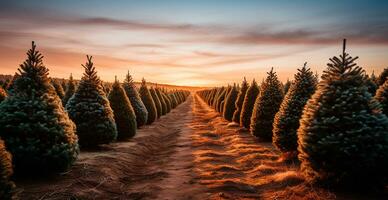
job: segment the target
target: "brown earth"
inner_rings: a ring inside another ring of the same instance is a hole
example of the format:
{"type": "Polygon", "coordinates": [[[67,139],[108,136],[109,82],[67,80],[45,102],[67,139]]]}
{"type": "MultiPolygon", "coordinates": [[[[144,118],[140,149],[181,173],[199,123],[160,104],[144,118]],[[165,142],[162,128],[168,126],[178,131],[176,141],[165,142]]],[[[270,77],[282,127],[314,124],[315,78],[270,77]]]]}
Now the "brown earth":
{"type": "Polygon", "coordinates": [[[281,161],[278,151],[269,143],[260,143],[248,133],[222,119],[216,112],[209,107],[197,96],[193,95],[184,103],[165,116],[162,117],[152,125],[139,129],[136,136],[128,142],[121,142],[104,146],[99,150],[82,152],[74,166],[67,172],[57,176],[36,180],[16,180],[19,190],[18,195],[20,199],[164,199],[301,199],[382,199],[369,195],[360,195],[337,193],[332,193],[325,189],[316,188],[305,183],[297,164],[287,164],[281,161]]]}

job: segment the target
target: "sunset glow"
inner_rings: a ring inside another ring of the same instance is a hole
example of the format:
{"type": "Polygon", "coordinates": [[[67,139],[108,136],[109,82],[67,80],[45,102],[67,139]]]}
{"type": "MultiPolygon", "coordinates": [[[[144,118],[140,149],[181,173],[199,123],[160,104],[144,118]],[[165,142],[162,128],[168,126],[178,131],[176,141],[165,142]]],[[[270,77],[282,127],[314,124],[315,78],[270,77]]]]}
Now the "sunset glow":
{"type": "Polygon", "coordinates": [[[14,1],[2,2],[0,8],[0,68],[2,74],[14,74],[25,58],[25,53],[33,40],[45,57],[44,61],[53,77],[67,78],[71,72],[77,80],[81,77],[83,70],[80,64],[85,62],[86,54],[92,55],[100,77],[106,81],[113,81],[115,74],[122,80],[129,69],[135,80],[139,82],[143,76],[147,81],[177,85],[208,86],[223,85],[240,81],[245,75],[249,81],[253,78],[261,81],[272,66],[282,81],[292,78],[297,69],[306,61],[313,71],[320,74],[333,54],[337,54],[343,37],[349,40],[349,54],[360,57],[357,63],[369,72],[380,73],[384,67],[388,66],[388,3],[381,1],[358,1],[349,7],[349,1],[298,1],[294,2],[282,1],[200,1],[113,1],[108,4],[104,1],[44,1],[14,1]]]}

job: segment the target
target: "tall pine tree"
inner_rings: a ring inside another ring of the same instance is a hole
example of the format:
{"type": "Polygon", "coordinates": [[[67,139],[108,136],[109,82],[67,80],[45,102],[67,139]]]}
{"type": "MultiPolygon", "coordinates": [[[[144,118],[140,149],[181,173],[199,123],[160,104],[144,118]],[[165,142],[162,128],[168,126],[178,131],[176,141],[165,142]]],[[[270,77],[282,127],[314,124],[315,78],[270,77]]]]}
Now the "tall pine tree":
{"type": "Polygon", "coordinates": [[[266,79],[262,84],[260,88],[260,92],[255,102],[251,119],[251,123],[250,128],[251,134],[259,138],[264,141],[272,141],[272,130],[274,118],[275,115],[278,111],[283,98],[283,89],[281,84],[272,68],[270,72],[267,73],[268,75],[266,79]]]}
{"type": "Polygon", "coordinates": [[[114,113],[114,118],[116,123],[118,135],[117,138],[119,140],[125,140],[132,137],[136,134],[137,125],[136,124],[136,118],[135,113],[127,96],[123,88],[119,82],[116,77],[114,84],[112,85],[112,89],[108,96],[109,101],[112,109],[114,113]]]}
{"type": "Polygon", "coordinates": [[[343,51],[339,58],[335,57],[331,58],[327,68],[322,76],[322,80],[318,85],[317,89],[305,106],[298,131],[298,142],[299,158],[301,162],[301,168],[305,175],[307,180],[314,183],[342,184],[350,186],[357,185],[372,185],[377,183],[380,178],[386,177],[388,156],[388,119],[381,111],[379,105],[372,97],[364,84],[365,75],[364,70],[354,62],[358,57],[353,58],[349,54],[345,52],[346,40],[344,40],[343,51]]]}
{"type": "Polygon", "coordinates": [[[72,120],[76,123],[77,129],[77,133],[81,147],[95,147],[101,144],[106,144],[114,141],[117,137],[117,130],[112,109],[111,108],[109,102],[102,89],[101,82],[93,65],[92,58],[91,56],[87,56],[87,61],[85,65],[81,65],[84,67],[85,71],[78,87],[75,93],[69,100],[66,107],[72,120]]]}
{"type": "Polygon", "coordinates": [[[249,86],[247,82],[245,76],[244,79],[241,85],[241,87],[238,94],[237,99],[235,103],[235,111],[233,115],[232,121],[237,122],[235,123],[240,123],[240,117],[243,104],[245,96],[249,86]]]}
{"type": "Polygon", "coordinates": [[[143,102],[130,74],[128,70],[125,80],[123,84],[124,89],[128,97],[135,112],[136,116],[136,118],[137,126],[140,127],[146,124],[147,122],[148,116],[148,112],[143,102]]]}
{"type": "Polygon", "coordinates": [[[157,110],[154,102],[150,92],[147,87],[146,81],[143,77],[141,86],[139,92],[141,98],[148,112],[148,117],[147,124],[152,124],[157,118],[157,110]]]}
{"type": "Polygon", "coordinates": [[[275,116],[273,127],[273,142],[276,147],[282,152],[292,156],[288,158],[292,158],[297,155],[297,131],[299,127],[299,120],[301,117],[303,109],[307,101],[311,96],[314,93],[317,81],[314,75],[306,65],[306,62],[303,67],[294,75],[294,80],[291,84],[290,88],[284,98],[282,102],[279,110],[275,116]]]}
{"type": "Polygon", "coordinates": [[[252,113],[254,106],[255,101],[259,93],[259,88],[255,80],[253,78],[253,80],[245,95],[243,104],[240,117],[240,126],[242,126],[248,129],[250,128],[251,119],[252,113]]]}
{"type": "Polygon", "coordinates": [[[33,41],[32,47],[27,53],[27,59],[20,66],[16,77],[13,82],[12,92],[8,98],[0,104],[0,136],[4,141],[7,148],[13,156],[13,164],[17,173],[29,173],[34,174],[56,172],[60,172],[66,170],[76,159],[79,151],[77,135],[75,133],[75,125],[70,119],[54,89],[48,77],[48,70],[44,65],[42,60],[44,56],[37,50],[33,41]]]}

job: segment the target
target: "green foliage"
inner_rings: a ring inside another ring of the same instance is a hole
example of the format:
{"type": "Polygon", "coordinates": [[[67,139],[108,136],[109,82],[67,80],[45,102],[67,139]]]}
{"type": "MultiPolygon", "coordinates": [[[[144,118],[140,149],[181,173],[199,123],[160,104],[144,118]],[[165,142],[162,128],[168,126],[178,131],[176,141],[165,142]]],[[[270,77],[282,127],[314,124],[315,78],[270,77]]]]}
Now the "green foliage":
{"type": "Polygon", "coordinates": [[[112,84],[112,89],[108,97],[112,110],[113,108],[115,122],[117,127],[118,137],[117,135],[118,140],[124,140],[133,137],[136,133],[137,126],[136,121],[136,117],[135,113],[127,96],[123,88],[117,79],[116,79],[113,85],[112,84]]]}
{"type": "Polygon", "coordinates": [[[12,159],[11,155],[6,149],[4,142],[0,138],[0,199],[5,200],[9,200],[13,199],[14,190],[15,186],[13,182],[10,179],[13,173],[12,164],[12,159]]]}
{"type": "Polygon", "coordinates": [[[0,86],[0,103],[5,100],[8,96],[7,92],[0,86]]]}
{"type": "MultiPolygon", "coordinates": [[[[232,121],[238,123],[240,123],[240,117],[243,104],[245,96],[249,86],[247,82],[245,76],[244,79],[241,85],[241,87],[238,94],[237,99],[235,103],[235,111],[233,115],[232,121]]],[[[210,96],[212,96],[211,94],[210,96]]]]}
{"type": "Polygon", "coordinates": [[[326,183],[332,185],[350,186],[359,185],[372,185],[380,183],[379,180],[386,177],[388,156],[388,118],[382,113],[379,105],[372,97],[364,84],[365,75],[363,69],[354,62],[358,57],[353,58],[345,52],[346,39],[344,41],[343,54],[338,57],[331,58],[327,68],[322,76],[322,80],[318,85],[317,89],[305,106],[298,131],[298,142],[299,158],[301,162],[301,168],[309,182],[318,183],[326,183]]]}
{"type": "Polygon", "coordinates": [[[66,87],[66,91],[63,100],[62,98],[63,104],[64,105],[66,105],[68,101],[73,95],[74,94],[76,89],[75,82],[74,82],[72,74],[71,74],[69,78],[69,80],[66,87]]]}
{"type": "Polygon", "coordinates": [[[256,99],[259,93],[259,88],[255,80],[253,80],[252,83],[248,89],[244,98],[244,100],[241,112],[240,119],[240,126],[242,126],[249,129],[250,127],[252,113],[255,102],[256,99]]]}
{"type": "Polygon", "coordinates": [[[144,104],[136,87],[131,76],[128,71],[126,78],[123,84],[124,89],[129,99],[133,109],[134,109],[136,116],[136,118],[137,126],[140,127],[146,124],[147,122],[148,117],[148,113],[147,109],[144,104]]]}
{"type": "Polygon", "coordinates": [[[52,78],[51,83],[53,86],[57,94],[60,98],[61,99],[63,99],[65,95],[65,93],[64,88],[63,90],[61,83],[57,80],[53,79],[52,78]]]}
{"type": "Polygon", "coordinates": [[[299,127],[299,119],[300,119],[305,105],[307,101],[311,96],[314,93],[317,81],[314,75],[306,65],[306,64],[295,74],[293,83],[291,85],[280,106],[280,108],[275,117],[273,125],[273,144],[281,151],[285,153],[290,152],[297,152],[297,131],[299,127]]]}
{"type": "Polygon", "coordinates": [[[280,82],[277,77],[276,73],[271,68],[271,71],[267,73],[268,75],[265,81],[261,85],[260,92],[255,102],[252,114],[250,128],[251,134],[259,138],[264,141],[272,141],[272,130],[274,118],[275,115],[278,111],[283,98],[283,89],[280,82]]]}
{"type": "Polygon", "coordinates": [[[232,121],[233,115],[236,109],[235,104],[237,99],[238,91],[236,85],[232,86],[234,87],[231,87],[230,91],[226,97],[224,101],[225,102],[223,106],[223,116],[226,120],[231,121],[232,121]]]}
{"type": "Polygon", "coordinates": [[[157,118],[160,118],[162,115],[162,106],[161,101],[160,101],[156,92],[154,88],[152,86],[149,90],[153,100],[154,101],[157,112],[157,118]]]}
{"type": "Polygon", "coordinates": [[[152,124],[157,118],[157,109],[154,102],[150,92],[147,87],[145,79],[143,77],[141,86],[139,90],[140,96],[148,112],[148,117],[147,124],[152,124]]]}
{"type": "Polygon", "coordinates": [[[384,84],[382,84],[376,92],[375,99],[381,104],[383,112],[387,117],[388,115],[388,79],[387,79],[384,84]]]}
{"type": "Polygon", "coordinates": [[[101,82],[93,65],[92,57],[87,56],[87,61],[85,65],[81,65],[84,67],[85,71],[78,87],[75,93],[69,100],[66,107],[72,120],[76,123],[79,140],[81,147],[95,147],[101,144],[106,144],[114,141],[117,137],[117,131],[113,113],[108,100],[102,88],[101,82]]]}
{"type": "Polygon", "coordinates": [[[0,104],[0,136],[4,141],[8,150],[13,156],[13,164],[17,173],[27,173],[34,174],[56,172],[60,172],[66,170],[75,161],[79,151],[77,135],[75,133],[75,125],[70,119],[63,107],[60,99],[52,86],[48,77],[48,70],[44,65],[42,60],[43,56],[36,49],[33,41],[32,47],[27,53],[28,58],[20,66],[16,77],[13,82],[12,91],[9,97],[0,104]]]}

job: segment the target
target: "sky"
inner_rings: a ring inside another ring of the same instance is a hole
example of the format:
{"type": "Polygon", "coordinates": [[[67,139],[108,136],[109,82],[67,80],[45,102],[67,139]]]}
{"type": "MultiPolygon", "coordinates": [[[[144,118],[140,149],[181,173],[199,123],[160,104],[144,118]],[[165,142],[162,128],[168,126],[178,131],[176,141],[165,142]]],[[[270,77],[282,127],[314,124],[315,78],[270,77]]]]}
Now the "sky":
{"type": "Polygon", "coordinates": [[[72,0],[8,1],[0,0],[0,74],[14,74],[26,57],[25,53],[31,46],[31,41],[35,41],[38,49],[44,56],[44,62],[52,77],[67,78],[71,72],[76,80],[82,77],[83,69],[81,64],[86,62],[86,55],[92,55],[99,76],[106,81],[114,81],[115,74],[122,81],[128,70],[137,82],[144,77],[147,81],[178,85],[205,86],[215,86],[241,82],[244,76],[249,80],[255,79],[261,81],[269,70],[273,67],[281,81],[292,80],[295,72],[306,62],[313,71],[321,74],[330,58],[341,53],[342,38],[348,39],[347,51],[353,56],[359,56],[358,63],[368,73],[380,73],[388,64],[388,1],[372,0],[368,1],[350,0],[333,1],[329,0],[319,0],[315,1],[299,0],[290,1],[282,0],[272,1],[234,0],[184,0],[117,0],[113,1],[93,0],[78,1],[72,0]]]}

